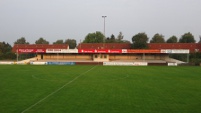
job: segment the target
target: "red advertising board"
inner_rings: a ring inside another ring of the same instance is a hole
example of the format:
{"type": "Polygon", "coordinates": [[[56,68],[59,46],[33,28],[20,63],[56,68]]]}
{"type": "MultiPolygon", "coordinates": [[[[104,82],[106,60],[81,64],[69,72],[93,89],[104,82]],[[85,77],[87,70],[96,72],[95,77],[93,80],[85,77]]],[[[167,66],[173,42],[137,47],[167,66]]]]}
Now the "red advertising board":
{"type": "Polygon", "coordinates": [[[161,53],[161,50],[157,49],[148,50],[144,49],[96,49],[98,50],[94,49],[96,50],[92,49],[80,49],[79,48],[78,53],[161,53]]]}
{"type": "Polygon", "coordinates": [[[111,49],[113,50],[108,50],[108,53],[122,53],[122,49],[111,49]]]}
{"type": "Polygon", "coordinates": [[[97,49],[93,50],[95,49],[80,49],[79,48],[78,53],[122,53],[122,49],[111,49],[113,50],[107,49],[101,49],[95,50],[97,49]]]}
{"type": "Polygon", "coordinates": [[[95,53],[95,50],[91,49],[78,49],[78,53],[95,53]]]}
{"type": "Polygon", "coordinates": [[[17,52],[20,53],[46,53],[46,49],[17,49],[17,52]]]}

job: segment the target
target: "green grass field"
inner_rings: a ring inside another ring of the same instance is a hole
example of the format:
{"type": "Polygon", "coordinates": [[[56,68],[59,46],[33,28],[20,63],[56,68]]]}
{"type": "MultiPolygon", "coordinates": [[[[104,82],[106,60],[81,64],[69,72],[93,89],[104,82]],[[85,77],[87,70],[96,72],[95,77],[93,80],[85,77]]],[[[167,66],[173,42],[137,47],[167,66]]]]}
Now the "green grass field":
{"type": "Polygon", "coordinates": [[[201,113],[201,67],[148,67],[110,66],[106,67],[102,66],[54,66],[10,65],[0,65],[0,113],[201,113]]]}

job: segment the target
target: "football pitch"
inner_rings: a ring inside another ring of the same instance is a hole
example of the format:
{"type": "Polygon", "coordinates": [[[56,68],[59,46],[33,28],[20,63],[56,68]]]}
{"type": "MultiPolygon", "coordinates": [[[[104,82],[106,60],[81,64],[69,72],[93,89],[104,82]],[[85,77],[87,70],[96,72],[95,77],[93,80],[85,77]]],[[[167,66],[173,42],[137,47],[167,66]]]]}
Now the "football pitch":
{"type": "Polygon", "coordinates": [[[119,66],[44,66],[22,65],[0,65],[0,113],[201,113],[201,67],[173,67],[159,66],[141,67],[119,66]]]}

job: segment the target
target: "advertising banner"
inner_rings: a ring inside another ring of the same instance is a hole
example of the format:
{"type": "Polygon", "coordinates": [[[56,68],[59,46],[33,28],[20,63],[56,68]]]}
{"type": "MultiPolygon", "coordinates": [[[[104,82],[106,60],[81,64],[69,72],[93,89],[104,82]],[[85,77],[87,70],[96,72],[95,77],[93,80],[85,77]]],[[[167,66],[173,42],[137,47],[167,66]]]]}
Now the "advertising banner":
{"type": "Polygon", "coordinates": [[[46,49],[46,53],[78,53],[78,49],[46,49]]]}
{"type": "Polygon", "coordinates": [[[20,53],[45,53],[46,51],[46,49],[17,49],[17,52],[20,53]]]}
{"type": "Polygon", "coordinates": [[[168,53],[181,54],[186,54],[190,53],[190,50],[188,49],[161,49],[161,53],[168,53]]]}
{"type": "Polygon", "coordinates": [[[31,65],[46,65],[48,63],[46,62],[30,62],[31,65]]]}
{"type": "Polygon", "coordinates": [[[0,62],[0,64],[5,64],[3,65],[8,64],[14,64],[14,62],[0,62]]]}
{"type": "Polygon", "coordinates": [[[78,53],[122,53],[122,49],[80,49],[79,48],[78,53]]]}
{"type": "Polygon", "coordinates": [[[78,49],[78,53],[95,53],[95,50],[93,49],[78,49]]]}
{"type": "Polygon", "coordinates": [[[177,66],[177,63],[168,63],[168,66],[177,66]]]}
{"type": "Polygon", "coordinates": [[[157,49],[152,49],[154,50],[146,49],[148,50],[144,49],[127,49],[127,53],[161,53],[161,50],[157,49]]]}
{"type": "Polygon", "coordinates": [[[146,62],[103,62],[103,65],[106,66],[146,66],[149,64],[146,62]]]}
{"type": "Polygon", "coordinates": [[[75,62],[47,62],[47,65],[75,65],[75,62]]]}
{"type": "Polygon", "coordinates": [[[61,53],[61,49],[46,49],[46,53],[61,53]]]}

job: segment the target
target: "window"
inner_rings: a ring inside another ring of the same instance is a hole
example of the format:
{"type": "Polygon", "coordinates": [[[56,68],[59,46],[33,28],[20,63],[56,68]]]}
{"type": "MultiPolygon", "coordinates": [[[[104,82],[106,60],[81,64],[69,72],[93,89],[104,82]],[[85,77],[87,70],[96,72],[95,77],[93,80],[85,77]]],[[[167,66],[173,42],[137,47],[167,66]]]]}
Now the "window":
{"type": "Polygon", "coordinates": [[[95,59],[96,58],[99,56],[95,55],[95,59]]]}

